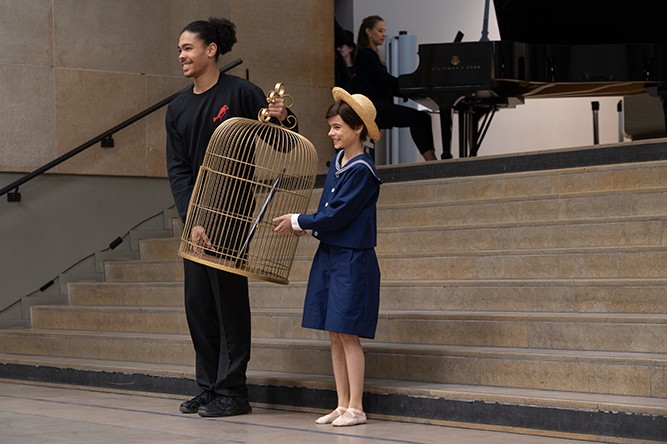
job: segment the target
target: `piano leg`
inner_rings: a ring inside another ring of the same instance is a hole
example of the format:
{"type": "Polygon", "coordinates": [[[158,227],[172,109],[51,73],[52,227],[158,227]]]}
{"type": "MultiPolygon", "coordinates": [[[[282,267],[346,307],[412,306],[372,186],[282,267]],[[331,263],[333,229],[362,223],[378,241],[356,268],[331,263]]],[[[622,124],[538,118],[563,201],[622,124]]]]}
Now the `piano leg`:
{"type": "Polygon", "coordinates": [[[440,119],[441,135],[443,152],[440,159],[449,159],[454,158],[451,151],[452,133],[452,111],[451,107],[440,107],[439,117],[440,119]]]}
{"type": "Polygon", "coordinates": [[[479,110],[474,106],[472,106],[462,101],[456,107],[459,119],[459,158],[470,157],[475,157],[479,148],[478,144],[479,132],[479,110]]]}
{"type": "Polygon", "coordinates": [[[649,96],[655,97],[659,97],[661,101],[663,111],[663,115],[665,127],[665,131],[663,135],[667,137],[667,85],[658,85],[655,90],[651,90],[647,89],[649,96]]]}
{"type": "Polygon", "coordinates": [[[480,118],[485,115],[485,111],[481,109],[477,108],[473,108],[471,119],[471,134],[470,157],[476,157],[481,143],[479,128],[480,130],[479,124],[480,118]]]}
{"type": "Polygon", "coordinates": [[[459,141],[459,158],[463,158],[468,157],[468,147],[470,135],[469,132],[468,111],[459,107],[458,112],[459,141]]]}
{"type": "Polygon", "coordinates": [[[455,108],[458,114],[459,120],[459,154],[461,158],[466,157],[476,157],[481,144],[495,112],[495,108],[487,106],[478,106],[461,101],[455,108]],[[484,119],[480,128],[480,121],[483,117],[484,119]]]}
{"type": "Polygon", "coordinates": [[[663,114],[665,125],[665,132],[664,136],[667,136],[667,96],[665,95],[661,95],[660,97],[663,109],[663,114]]]}

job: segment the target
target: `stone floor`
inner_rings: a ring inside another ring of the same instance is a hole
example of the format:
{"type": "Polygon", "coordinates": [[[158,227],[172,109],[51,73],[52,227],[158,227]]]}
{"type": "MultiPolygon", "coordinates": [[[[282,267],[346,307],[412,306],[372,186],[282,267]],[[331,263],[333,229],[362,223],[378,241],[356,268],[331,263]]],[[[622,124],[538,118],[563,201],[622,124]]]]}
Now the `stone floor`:
{"type": "Polygon", "coordinates": [[[311,443],[323,444],[400,443],[495,443],[566,444],[580,441],[493,431],[475,430],[445,426],[386,421],[371,418],[366,425],[344,428],[314,425],[317,413],[290,412],[254,407],[253,414],[228,418],[204,419],[196,415],[183,415],[178,412],[179,398],[169,395],[105,392],[66,386],[36,385],[0,379],[0,443],[7,444],[91,443],[95,444],[118,443],[162,443],[255,443],[288,444],[311,443]]]}

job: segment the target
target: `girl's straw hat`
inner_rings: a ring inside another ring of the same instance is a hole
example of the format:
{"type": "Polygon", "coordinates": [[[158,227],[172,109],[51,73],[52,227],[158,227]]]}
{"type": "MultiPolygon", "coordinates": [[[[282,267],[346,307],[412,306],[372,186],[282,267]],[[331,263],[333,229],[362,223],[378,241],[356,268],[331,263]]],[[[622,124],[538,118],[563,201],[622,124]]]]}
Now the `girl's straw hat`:
{"type": "Polygon", "coordinates": [[[347,91],[339,87],[334,87],[332,90],[334,100],[341,100],[349,105],[359,116],[367,129],[369,137],[374,140],[379,140],[381,137],[381,133],[375,121],[376,114],[376,110],[372,102],[366,96],[359,94],[350,95],[347,91]]]}

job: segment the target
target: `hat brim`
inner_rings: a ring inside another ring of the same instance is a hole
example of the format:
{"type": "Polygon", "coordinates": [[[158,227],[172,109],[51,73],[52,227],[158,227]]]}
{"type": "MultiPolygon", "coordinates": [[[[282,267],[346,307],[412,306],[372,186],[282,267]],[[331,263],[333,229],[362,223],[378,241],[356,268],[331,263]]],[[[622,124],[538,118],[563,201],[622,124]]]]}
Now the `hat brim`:
{"type": "Polygon", "coordinates": [[[342,88],[334,87],[332,93],[334,100],[341,100],[348,104],[359,116],[362,120],[368,132],[369,137],[374,140],[378,140],[381,139],[382,135],[375,121],[355,98],[342,88]]]}

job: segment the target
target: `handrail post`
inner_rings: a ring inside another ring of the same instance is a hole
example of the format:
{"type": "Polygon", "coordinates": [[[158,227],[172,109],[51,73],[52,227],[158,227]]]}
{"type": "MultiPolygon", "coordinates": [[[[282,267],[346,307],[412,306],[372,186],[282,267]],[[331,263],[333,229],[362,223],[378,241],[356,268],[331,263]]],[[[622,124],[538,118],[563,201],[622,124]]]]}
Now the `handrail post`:
{"type": "Polygon", "coordinates": [[[13,192],[8,192],[7,194],[7,198],[8,202],[20,202],[21,200],[21,194],[19,191],[19,187],[17,186],[13,192]]]}

